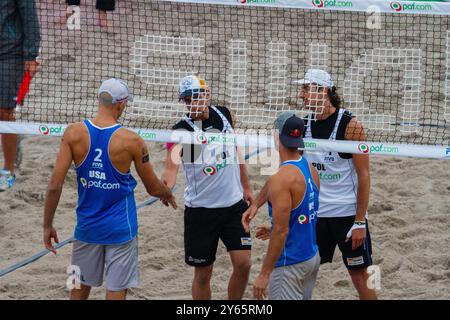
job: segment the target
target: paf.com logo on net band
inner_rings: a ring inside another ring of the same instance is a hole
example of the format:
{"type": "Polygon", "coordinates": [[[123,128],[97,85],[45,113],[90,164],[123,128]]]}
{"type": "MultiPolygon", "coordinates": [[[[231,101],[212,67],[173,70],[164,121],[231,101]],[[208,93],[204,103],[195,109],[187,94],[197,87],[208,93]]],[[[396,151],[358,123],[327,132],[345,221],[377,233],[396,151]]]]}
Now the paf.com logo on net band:
{"type": "Polygon", "coordinates": [[[142,138],[145,140],[156,140],[157,136],[156,133],[149,131],[144,131],[138,130],[137,134],[142,138]]]}
{"type": "Polygon", "coordinates": [[[276,0],[235,0],[239,3],[244,4],[251,4],[253,3],[257,4],[261,3],[268,4],[272,4],[276,3],[276,0]]]}
{"type": "Polygon", "coordinates": [[[390,8],[395,11],[399,12],[410,11],[429,11],[433,10],[433,6],[431,4],[427,3],[419,3],[415,2],[407,3],[401,3],[397,1],[394,1],[390,3],[390,8]]]}
{"type": "Polygon", "coordinates": [[[223,134],[212,135],[198,134],[195,138],[197,142],[204,145],[206,144],[210,145],[211,144],[236,144],[236,139],[233,135],[228,136],[223,134]]]}
{"type": "Polygon", "coordinates": [[[61,135],[64,131],[63,127],[61,126],[57,127],[51,126],[49,127],[45,125],[40,125],[39,128],[39,133],[43,135],[61,135]]]}
{"type": "Polygon", "coordinates": [[[358,146],[358,151],[359,151],[364,154],[375,153],[382,153],[395,154],[399,153],[399,148],[394,146],[384,146],[383,144],[377,145],[373,145],[369,146],[369,145],[364,143],[360,143],[358,146]]]}
{"type": "Polygon", "coordinates": [[[349,8],[353,7],[353,2],[351,1],[346,1],[328,0],[312,0],[312,2],[313,6],[319,8],[338,7],[349,8]]]}

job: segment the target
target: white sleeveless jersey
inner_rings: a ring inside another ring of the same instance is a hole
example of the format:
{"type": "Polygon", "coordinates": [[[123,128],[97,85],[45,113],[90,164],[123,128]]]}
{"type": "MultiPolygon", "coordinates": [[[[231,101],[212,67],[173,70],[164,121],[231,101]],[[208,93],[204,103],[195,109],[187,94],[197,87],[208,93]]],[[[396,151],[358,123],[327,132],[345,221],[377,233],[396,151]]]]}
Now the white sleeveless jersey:
{"type": "MultiPolygon", "coordinates": [[[[219,144],[213,145],[203,144],[201,147],[201,156],[193,163],[188,163],[183,161],[183,166],[185,178],[185,205],[189,207],[222,208],[231,206],[239,201],[243,198],[243,191],[240,179],[240,171],[236,147],[219,144]]],[[[223,128],[222,133],[234,133],[231,125],[225,116],[215,107],[210,107],[219,115],[223,122],[223,128]]],[[[204,132],[194,124],[190,118],[184,117],[183,119],[193,128],[194,132],[200,134],[204,132]]]]}
{"type": "MultiPolygon", "coordinates": [[[[352,159],[342,159],[337,152],[319,152],[305,151],[304,155],[316,168],[319,174],[320,180],[319,205],[318,217],[343,217],[356,215],[357,197],[358,181],[357,176],[352,159]]],[[[340,123],[345,110],[340,108],[334,128],[330,136],[329,140],[335,140],[340,123]]],[[[311,127],[312,115],[308,114],[308,124],[305,136],[306,139],[312,139],[311,127]]]]}

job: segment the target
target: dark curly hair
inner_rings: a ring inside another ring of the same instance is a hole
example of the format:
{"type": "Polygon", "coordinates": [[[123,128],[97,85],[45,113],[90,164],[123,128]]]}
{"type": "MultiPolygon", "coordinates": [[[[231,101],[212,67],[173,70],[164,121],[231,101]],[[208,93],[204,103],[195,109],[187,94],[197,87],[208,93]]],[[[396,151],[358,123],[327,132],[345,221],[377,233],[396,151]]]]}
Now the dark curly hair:
{"type": "Polygon", "coordinates": [[[329,99],[331,103],[334,107],[338,109],[341,108],[342,102],[342,101],[337,92],[337,89],[334,85],[332,88],[328,88],[327,93],[329,99]]]}

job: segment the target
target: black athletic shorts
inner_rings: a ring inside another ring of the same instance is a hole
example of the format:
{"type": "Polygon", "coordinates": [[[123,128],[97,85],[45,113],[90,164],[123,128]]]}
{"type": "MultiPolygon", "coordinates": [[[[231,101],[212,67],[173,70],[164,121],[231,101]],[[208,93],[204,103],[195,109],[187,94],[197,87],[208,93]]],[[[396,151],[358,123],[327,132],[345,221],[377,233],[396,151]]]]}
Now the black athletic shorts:
{"type": "Polygon", "coordinates": [[[24,75],[24,61],[20,59],[11,59],[1,60],[0,58],[0,109],[14,109],[16,106],[16,99],[17,95],[22,79],[24,75]]]}
{"type": "MultiPolygon", "coordinates": [[[[115,0],[97,0],[96,3],[96,9],[104,11],[114,11],[115,9],[115,0]]],[[[67,5],[73,5],[80,6],[80,0],[66,0],[67,5]]]]}
{"type": "Polygon", "coordinates": [[[252,241],[249,233],[246,233],[241,222],[242,214],[247,210],[248,206],[246,202],[242,200],[237,203],[227,208],[194,208],[186,207],[184,215],[184,233],[185,261],[188,265],[195,266],[206,266],[211,265],[215,261],[219,238],[220,238],[226,247],[227,251],[240,250],[251,250],[252,241]]]}
{"type": "Polygon", "coordinates": [[[367,220],[366,221],[366,239],[364,245],[357,248],[353,251],[351,237],[348,242],[345,242],[346,236],[353,225],[356,216],[350,216],[348,217],[326,218],[318,218],[316,228],[317,238],[317,242],[322,263],[332,262],[333,257],[336,246],[337,245],[340,249],[345,266],[350,270],[357,270],[366,268],[372,264],[372,253],[371,240],[367,220]]]}

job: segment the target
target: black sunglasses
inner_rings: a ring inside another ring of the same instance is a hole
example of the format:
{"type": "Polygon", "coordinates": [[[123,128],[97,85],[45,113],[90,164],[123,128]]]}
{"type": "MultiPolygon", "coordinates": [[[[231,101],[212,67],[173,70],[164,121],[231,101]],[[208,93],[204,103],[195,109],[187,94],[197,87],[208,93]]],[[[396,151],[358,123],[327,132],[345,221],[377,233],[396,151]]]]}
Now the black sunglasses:
{"type": "Polygon", "coordinates": [[[180,99],[180,101],[182,100],[186,103],[191,103],[192,100],[195,100],[199,98],[200,96],[200,94],[199,93],[195,93],[190,96],[186,96],[186,97],[180,99]]]}

